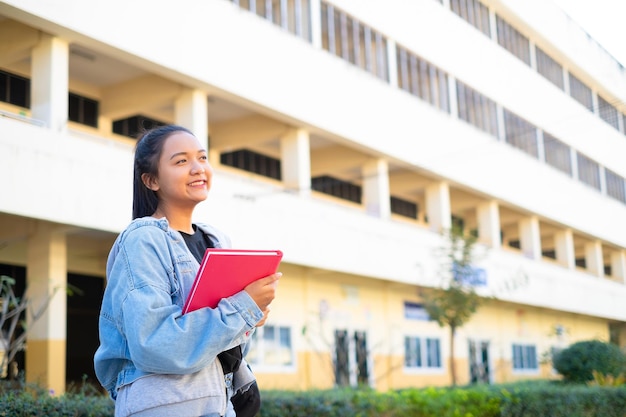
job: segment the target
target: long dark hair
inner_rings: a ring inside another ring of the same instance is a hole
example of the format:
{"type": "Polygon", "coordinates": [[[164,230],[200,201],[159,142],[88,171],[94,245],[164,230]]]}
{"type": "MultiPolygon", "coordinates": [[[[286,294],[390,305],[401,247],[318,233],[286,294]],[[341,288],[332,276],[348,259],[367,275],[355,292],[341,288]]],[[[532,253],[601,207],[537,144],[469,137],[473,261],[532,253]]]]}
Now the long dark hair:
{"type": "Polygon", "coordinates": [[[194,135],[191,131],[181,126],[175,125],[166,125],[147,130],[138,141],[135,147],[133,183],[133,207],[132,219],[153,215],[158,205],[157,193],[146,187],[142,180],[142,174],[146,173],[154,177],[158,177],[158,164],[163,148],[164,142],[168,137],[177,132],[184,132],[194,135]]]}

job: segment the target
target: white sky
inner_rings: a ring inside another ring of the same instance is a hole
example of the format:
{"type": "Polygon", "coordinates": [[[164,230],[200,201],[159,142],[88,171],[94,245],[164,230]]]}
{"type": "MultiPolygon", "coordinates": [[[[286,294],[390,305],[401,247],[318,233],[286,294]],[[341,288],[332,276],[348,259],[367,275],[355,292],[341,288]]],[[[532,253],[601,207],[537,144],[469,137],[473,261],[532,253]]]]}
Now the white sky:
{"type": "Polygon", "coordinates": [[[623,65],[626,66],[626,0],[555,0],[553,1],[584,29],[623,65]]]}

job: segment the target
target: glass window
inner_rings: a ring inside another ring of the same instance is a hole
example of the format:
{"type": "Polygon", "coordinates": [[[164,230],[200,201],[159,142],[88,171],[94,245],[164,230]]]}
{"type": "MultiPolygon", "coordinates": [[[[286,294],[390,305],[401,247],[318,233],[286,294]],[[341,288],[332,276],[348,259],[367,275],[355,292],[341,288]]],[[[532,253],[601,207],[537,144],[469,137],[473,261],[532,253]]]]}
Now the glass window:
{"type": "Polygon", "coordinates": [[[589,111],[593,112],[593,95],[591,89],[580,80],[572,74],[570,72],[569,74],[570,96],[587,108],[589,111]]]}
{"type": "Polygon", "coordinates": [[[457,81],[457,97],[459,118],[473,125],[483,131],[497,138],[498,134],[497,107],[495,102],[461,82],[457,81]]]}
{"type": "Polygon", "coordinates": [[[536,352],[536,347],[532,345],[513,344],[513,370],[538,370],[538,364],[536,352]]]}
{"type": "Polygon", "coordinates": [[[489,9],[478,0],[450,0],[450,7],[452,11],[490,38],[489,9]]]}
{"type": "Polygon", "coordinates": [[[165,125],[166,123],[140,115],[136,115],[125,119],[118,120],[113,122],[113,133],[119,134],[133,138],[137,138],[145,131],[156,127],[165,125]]]}
{"type": "Polygon", "coordinates": [[[605,168],[606,183],[607,191],[607,195],[620,201],[626,204],[626,192],[625,179],[611,170],[605,168]]]}
{"type": "Polygon", "coordinates": [[[322,1],[321,8],[322,32],[322,47],[331,53],[373,74],[379,78],[388,81],[387,41],[383,35],[339,9],[322,1]]]}
{"type": "Polygon", "coordinates": [[[586,184],[591,186],[597,190],[600,190],[600,165],[595,161],[591,159],[580,153],[577,153],[578,167],[578,179],[586,184]]]}
{"type": "Polygon", "coordinates": [[[567,145],[548,133],[544,132],[543,138],[545,159],[547,164],[571,176],[572,176],[572,171],[571,148],[567,145]]]}
{"type": "Polygon", "coordinates": [[[582,182],[589,185],[598,190],[602,189],[601,188],[600,181],[600,171],[599,164],[591,159],[580,153],[577,153],[578,173],[578,179],[582,182]]]}
{"type": "Polygon", "coordinates": [[[537,128],[532,124],[511,112],[505,109],[504,111],[505,131],[505,139],[507,143],[537,158],[538,157],[537,138],[537,128]]]}
{"type": "Polygon", "coordinates": [[[69,120],[75,122],[94,127],[98,127],[98,121],[99,105],[98,101],[87,98],[73,93],[69,93],[69,120]]]}
{"type": "Polygon", "coordinates": [[[398,83],[400,88],[418,97],[443,111],[450,112],[449,100],[448,77],[447,73],[404,48],[398,45],[397,47],[398,77],[398,83]]]}
{"type": "Polygon", "coordinates": [[[281,161],[278,159],[245,149],[242,149],[230,152],[225,152],[220,155],[220,163],[229,166],[251,172],[271,178],[279,180],[281,179],[281,161]]]}
{"type": "Polygon", "coordinates": [[[416,203],[402,199],[397,197],[391,196],[390,199],[391,211],[392,213],[415,219],[417,218],[418,212],[418,206],[416,203]]]}
{"type": "Polygon", "coordinates": [[[441,368],[441,355],[440,340],[437,338],[426,338],[407,336],[405,338],[405,367],[410,368],[441,368]]]}
{"type": "Polygon", "coordinates": [[[250,349],[246,358],[250,364],[278,367],[289,367],[294,365],[294,353],[292,343],[291,328],[286,326],[267,325],[257,328],[251,339],[250,349]]]}
{"type": "Polygon", "coordinates": [[[329,176],[320,176],[318,177],[312,178],[312,189],[316,191],[331,195],[339,198],[360,204],[362,197],[362,188],[358,185],[329,176]]]}
{"type": "Polygon", "coordinates": [[[598,95],[598,106],[599,114],[600,118],[617,130],[619,130],[619,122],[618,118],[620,114],[615,106],[610,103],[602,97],[598,95]]]}
{"type": "Polygon", "coordinates": [[[536,47],[537,70],[539,74],[546,78],[549,81],[562,90],[564,90],[564,78],[563,69],[561,65],[547,54],[543,50],[538,47],[536,47]]]}
{"type": "Polygon", "coordinates": [[[30,108],[30,80],[28,79],[8,72],[0,71],[0,101],[1,101],[25,108],[30,108]]]}
{"type": "Polygon", "coordinates": [[[497,39],[499,44],[507,50],[525,63],[530,66],[530,44],[528,39],[512,26],[499,16],[496,16],[497,30],[497,39]]]}

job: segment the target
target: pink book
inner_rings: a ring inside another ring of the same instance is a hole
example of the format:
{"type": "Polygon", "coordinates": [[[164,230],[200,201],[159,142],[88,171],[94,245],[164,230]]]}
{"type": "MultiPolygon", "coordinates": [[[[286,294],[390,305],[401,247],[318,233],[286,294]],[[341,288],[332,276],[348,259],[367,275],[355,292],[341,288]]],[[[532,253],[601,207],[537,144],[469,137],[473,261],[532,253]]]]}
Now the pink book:
{"type": "Polygon", "coordinates": [[[256,280],[275,273],[282,258],[282,252],[278,250],[253,250],[208,248],[204,255],[193,285],[183,308],[183,314],[205,307],[215,308],[221,299],[235,294],[244,289],[247,285],[256,280]]]}

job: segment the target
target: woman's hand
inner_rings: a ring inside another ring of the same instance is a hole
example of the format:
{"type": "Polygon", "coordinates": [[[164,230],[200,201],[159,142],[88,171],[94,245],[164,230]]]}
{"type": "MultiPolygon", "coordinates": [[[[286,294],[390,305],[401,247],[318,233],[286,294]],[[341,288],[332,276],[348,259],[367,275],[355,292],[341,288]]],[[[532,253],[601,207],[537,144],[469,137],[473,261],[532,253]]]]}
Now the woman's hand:
{"type": "Polygon", "coordinates": [[[267,307],[263,312],[263,318],[257,323],[255,327],[260,327],[264,325],[267,320],[270,310],[269,306],[268,308],[267,307]]]}
{"type": "Polygon", "coordinates": [[[266,317],[266,309],[269,313],[268,307],[275,297],[277,285],[282,273],[278,272],[274,274],[255,281],[245,287],[245,290],[255,302],[260,309],[264,312],[264,321],[266,317]]]}

